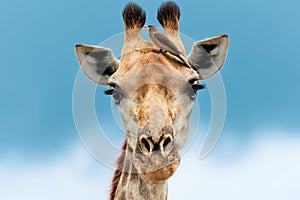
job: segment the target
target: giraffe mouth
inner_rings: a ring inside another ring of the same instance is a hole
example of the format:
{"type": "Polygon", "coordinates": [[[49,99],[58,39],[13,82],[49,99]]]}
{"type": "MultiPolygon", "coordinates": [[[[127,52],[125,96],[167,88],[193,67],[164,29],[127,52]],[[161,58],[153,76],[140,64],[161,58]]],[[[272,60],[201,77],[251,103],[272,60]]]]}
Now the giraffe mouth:
{"type": "Polygon", "coordinates": [[[167,157],[165,157],[161,156],[158,152],[148,156],[136,152],[134,160],[134,165],[137,171],[137,172],[142,179],[147,180],[154,184],[168,180],[176,171],[180,163],[180,156],[177,149],[175,148],[174,148],[167,157]]]}
{"type": "Polygon", "coordinates": [[[176,159],[178,160],[173,161],[173,163],[169,165],[162,168],[158,169],[154,171],[144,172],[145,173],[140,173],[140,176],[144,179],[149,181],[154,184],[162,182],[168,180],[175,172],[180,163],[180,158],[176,159]]]}

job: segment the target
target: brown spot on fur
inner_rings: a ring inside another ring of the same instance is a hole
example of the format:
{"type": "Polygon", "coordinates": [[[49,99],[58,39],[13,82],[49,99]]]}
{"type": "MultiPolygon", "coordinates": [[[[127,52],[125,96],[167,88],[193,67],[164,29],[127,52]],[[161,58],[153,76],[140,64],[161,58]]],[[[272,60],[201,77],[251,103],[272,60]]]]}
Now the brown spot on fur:
{"type": "MultiPolygon", "coordinates": [[[[174,96],[170,90],[166,87],[165,88],[166,83],[164,83],[164,79],[162,79],[161,84],[163,85],[155,84],[148,84],[144,85],[136,90],[135,95],[136,102],[141,105],[139,110],[137,110],[137,121],[141,124],[148,120],[149,116],[148,112],[147,115],[145,112],[151,107],[148,105],[147,98],[151,100],[154,94],[160,94],[156,96],[156,101],[159,101],[160,97],[162,99],[167,99],[166,103],[167,103],[168,106],[172,100],[173,100],[174,96]]],[[[173,116],[173,112],[169,105],[168,107],[168,114],[171,118],[173,116]]]]}

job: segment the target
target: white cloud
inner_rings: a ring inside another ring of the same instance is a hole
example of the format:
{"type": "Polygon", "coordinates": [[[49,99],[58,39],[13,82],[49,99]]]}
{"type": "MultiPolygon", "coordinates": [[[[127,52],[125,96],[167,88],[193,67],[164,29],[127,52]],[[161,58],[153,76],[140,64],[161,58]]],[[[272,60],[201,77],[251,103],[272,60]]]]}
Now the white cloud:
{"type": "Polygon", "coordinates": [[[103,167],[97,162],[78,144],[77,146],[59,158],[47,162],[31,164],[21,164],[17,166],[15,162],[10,160],[10,163],[14,163],[13,165],[4,163],[0,161],[0,199],[11,200],[41,200],[39,199],[48,200],[63,200],[67,199],[78,200],[86,199],[93,200],[106,199],[109,188],[109,181],[111,176],[112,170],[103,167]]]}
{"type": "MultiPolygon", "coordinates": [[[[224,162],[224,159],[220,160],[215,156],[211,156],[206,159],[201,161],[197,159],[197,155],[192,150],[184,156],[179,169],[169,183],[169,199],[175,200],[190,199],[204,199],[215,200],[220,199],[241,200],[265,199],[280,200],[295,200],[300,198],[300,139],[286,139],[289,137],[280,137],[272,138],[264,137],[266,138],[255,141],[254,145],[246,151],[242,153],[240,158],[229,162],[224,162]]],[[[5,163],[4,160],[0,160],[0,199],[11,200],[41,200],[65,199],[80,200],[84,199],[95,200],[102,200],[107,199],[110,182],[113,171],[104,167],[90,157],[80,145],[78,145],[57,159],[46,162],[33,164],[16,164],[19,162],[10,160],[10,164],[5,163]]]]}
{"type": "Polygon", "coordinates": [[[195,159],[196,156],[190,154],[183,158],[181,167],[170,181],[170,190],[169,195],[171,200],[190,199],[202,199],[217,200],[221,199],[240,200],[251,200],[255,199],[262,200],[268,199],[277,200],[295,200],[300,198],[300,139],[287,139],[284,137],[278,137],[274,139],[265,137],[264,139],[256,140],[250,150],[243,153],[241,158],[229,163],[219,162],[213,159],[209,158],[202,161],[195,159]]]}

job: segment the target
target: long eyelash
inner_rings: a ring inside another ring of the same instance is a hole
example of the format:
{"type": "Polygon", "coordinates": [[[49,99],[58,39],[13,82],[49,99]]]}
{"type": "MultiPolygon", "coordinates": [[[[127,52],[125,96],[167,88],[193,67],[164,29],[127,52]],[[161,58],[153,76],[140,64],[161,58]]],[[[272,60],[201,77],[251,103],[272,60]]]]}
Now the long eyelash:
{"type": "Polygon", "coordinates": [[[199,90],[205,89],[205,85],[201,84],[195,84],[191,86],[193,87],[191,88],[193,88],[195,92],[199,90]]]}
{"type": "Polygon", "coordinates": [[[189,82],[191,85],[195,83],[195,82],[199,80],[197,79],[193,79],[189,80],[189,82]]]}
{"type": "Polygon", "coordinates": [[[114,90],[115,89],[110,89],[103,92],[105,93],[103,94],[108,95],[112,95],[114,90]]]}

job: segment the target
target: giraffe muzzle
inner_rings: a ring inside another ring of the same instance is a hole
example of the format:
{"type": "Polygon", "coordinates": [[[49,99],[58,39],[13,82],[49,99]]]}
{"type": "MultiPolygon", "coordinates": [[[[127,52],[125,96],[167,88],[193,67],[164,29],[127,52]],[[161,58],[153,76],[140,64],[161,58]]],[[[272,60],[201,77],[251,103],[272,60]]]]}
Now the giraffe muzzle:
{"type": "Polygon", "coordinates": [[[142,178],[151,182],[156,183],[161,182],[166,180],[174,174],[180,162],[180,156],[178,150],[175,146],[172,128],[166,126],[159,131],[154,134],[150,131],[152,129],[148,126],[143,129],[140,133],[138,139],[137,145],[137,149],[134,155],[134,164],[138,172],[142,178]]]}

